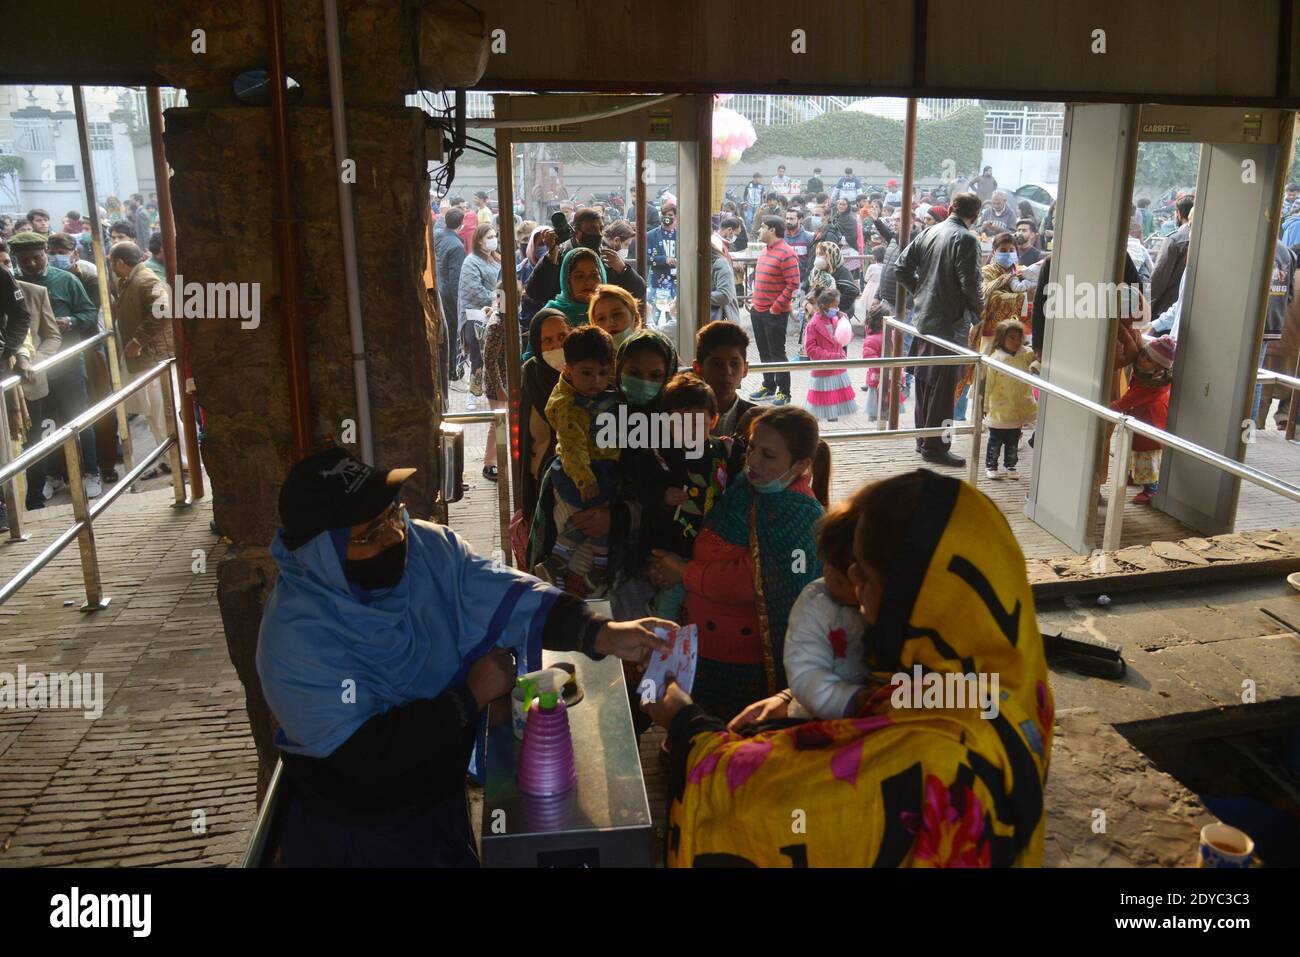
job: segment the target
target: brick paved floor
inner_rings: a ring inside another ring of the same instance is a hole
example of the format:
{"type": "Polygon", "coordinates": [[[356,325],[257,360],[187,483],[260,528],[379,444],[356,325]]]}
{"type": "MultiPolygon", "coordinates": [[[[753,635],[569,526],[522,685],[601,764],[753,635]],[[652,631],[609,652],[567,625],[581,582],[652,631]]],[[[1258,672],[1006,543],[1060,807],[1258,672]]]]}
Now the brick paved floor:
{"type": "MultiPolygon", "coordinates": [[[[228,657],[215,595],[215,572],[223,547],[209,528],[210,504],[173,511],[169,489],[123,496],[95,528],[109,608],[87,615],[78,610],[84,598],[77,547],[72,545],[0,608],[0,672],[87,672],[103,673],[103,715],[88,721],[79,710],[0,710],[0,866],[95,865],[233,865],[240,860],[255,813],[256,756],[244,709],[244,693],[228,657]],[[196,550],[202,550],[205,567],[196,572],[196,550]]],[[[24,545],[0,545],[0,580],[7,580],[71,521],[69,506],[48,508],[30,523],[32,539],[24,545]]]]}

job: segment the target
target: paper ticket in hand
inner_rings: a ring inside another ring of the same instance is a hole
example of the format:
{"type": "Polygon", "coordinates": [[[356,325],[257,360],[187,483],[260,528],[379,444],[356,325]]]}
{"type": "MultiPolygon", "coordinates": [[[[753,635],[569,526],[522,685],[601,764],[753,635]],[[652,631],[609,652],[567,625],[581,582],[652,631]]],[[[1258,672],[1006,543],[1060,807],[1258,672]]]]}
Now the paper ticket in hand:
{"type": "Polygon", "coordinates": [[[655,628],[655,635],[669,641],[669,650],[654,653],[638,686],[638,690],[643,702],[662,701],[670,675],[688,696],[692,691],[698,655],[697,626],[692,624],[670,631],[655,628]]]}

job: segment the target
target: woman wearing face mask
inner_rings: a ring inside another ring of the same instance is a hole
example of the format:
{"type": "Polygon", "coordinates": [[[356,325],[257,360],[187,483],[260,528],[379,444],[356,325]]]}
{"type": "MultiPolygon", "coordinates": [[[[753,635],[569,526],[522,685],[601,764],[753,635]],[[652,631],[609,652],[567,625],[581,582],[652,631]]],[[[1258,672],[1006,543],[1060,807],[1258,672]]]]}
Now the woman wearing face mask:
{"type": "Polygon", "coordinates": [[[520,300],[520,330],[524,340],[522,344],[524,361],[533,354],[529,351],[528,332],[533,318],[542,307],[545,300],[539,301],[533,299],[528,293],[527,289],[538,262],[546,254],[546,245],[541,239],[547,228],[539,225],[531,231],[525,243],[521,244],[522,255],[517,274],[517,278],[522,289],[520,300]]]}
{"type": "MultiPolygon", "coordinates": [[[[968,338],[968,347],[985,355],[992,355],[995,348],[995,333],[999,324],[1006,319],[1027,317],[1027,296],[1033,292],[1034,283],[1021,277],[1014,234],[1004,231],[994,238],[991,261],[982,267],[983,294],[985,306],[979,324],[972,326],[968,338]]],[[[957,403],[955,410],[955,419],[964,420],[968,398],[968,390],[974,379],[974,366],[966,367],[956,386],[957,403]]]]}
{"type": "Polygon", "coordinates": [[[814,260],[818,254],[818,247],[823,243],[834,243],[837,247],[843,243],[843,236],[835,222],[834,218],[826,214],[825,206],[815,206],[812,218],[820,223],[815,227],[810,223],[807,228],[813,232],[813,241],[809,245],[802,271],[806,275],[811,272],[814,260]]]}
{"type": "Polygon", "coordinates": [[[656,724],[669,729],[670,827],[676,838],[667,849],[668,866],[713,866],[808,867],[1041,867],[1045,832],[1044,788],[1053,733],[1054,703],[1023,555],[999,509],[970,484],[923,470],[868,485],[853,497],[859,514],[849,575],[867,626],[861,645],[870,693],[856,714],[838,720],[746,726],[752,721],[785,718],[789,692],[758,702],[729,727],[671,683],[661,701],[647,707],[656,724]],[[915,674],[972,674],[961,699],[943,693],[936,704],[915,674]],[[790,836],[791,807],[824,824],[796,838],[790,836]]]}
{"type": "Polygon", "coordinates": [[[617,256],[620,263],[624,264],[634,261],[631,255],[632,243],[635,237],[635,230],[625,219],[618,219],[606,226],[603,233],[604,252],[609,252],[617,256]]]}
{"type": "MultiPolygon", "coordinates": [[[[506,369],[506,356],[504,322],[504,313],[493,312],[487,324],[483,336],[483,391],[488,400],[490,408],[494,410],[506,409],[508,401],[508,383],[506,369]]],[[[485,479],[496,482],[499,476],[497,459],[496,420],[489,425],[482,473],[485,479]]]]}
{"type": "Polygon", "coordinates": [[[540,478],[555,453],[556,439],[554,430],[545,417],[544,410],[564,367],[563,344],[571,329],[566,316],[560,310],[543,308],[533,317],[529,331],[531,356],[523,364],[521,374],[520,408],[512,420],[519,422],[519,442],[522,467],[520,479],[522,510],[521,520],[525,528],[530,524],[537,502],[540,478]]]}
{"type": "MultiPolygon", "coordinates": [[[[728,201],[721,206],[722,219],[734,218],[738,220],[736,235],[730,244],[731,252],[736,253],[745,252],[749,244],[749,238],[744,223],[744,219],[740,214],[736,203],[728,201]]],[[[813,231],[814,227],[808,223],[807,228],[813,231]]]]}
{"type": "Polygon", "coordinates": [[[500,259],[497,229],[490,224],[480,224],[475,230],[470,255],[465,258],[460,275],[458,290],[458,332],[463,352],[470,359],[471,373],[466,409],[471,411],[476,408],[475,396],[483,395],[483,331],[489,317],[495,312],[496,290],[500,275],[500,259]]]}
{"type": "MultiPolygon", "coordinates": [[[[642,317],[636,301],[624,290],[612,284],[603,284],[596,287],[590,301],[588,315],[589,323],[605,330],[612,338],[616,352],[642,325],[642,317]]],[[[611,369],[611,385],[617,387],[617,371],[611,369]]]]}
{"type": "Polygon", "coordinates": [[[783,645],[790,608],[804,587],[823,574],[813,530],[829,499],[830,449],[820,438],[816,419],[804,409],[788,406],[764,411],[751,425],[745,471],[729,482],[724,495],[709,514],[689,562],[670,552],[655,550],[646,575],[659,588],[686,585],[685,622],[698,626],[699,652],[693,696],[707,712],[731,717],[754,701],[787,687],[783,662],[783,645]]]}
{"type": "Polygon", "coordinates": [[[846,199],[842,198],[836,201],[834,218],[836,226],[847,245],[851,246],[854,250],[860,252],[860,225],[857,214],[850,206],[846,199]]]}
{"type": "MultiPolygon", "coordinates": [[[[663,645],[651,631],[670,622],[613,623],[533,577],[477,555],[450,528],[412,519],[401,504],[402,486],[416,469],[374,469],[336,448],[297,462],[280,491],[281,527],[270,548],[280,573],[263,615],[255,663],[267,701],[278,722],[285,804],[279,847],[281,866],[478,866],[468,807],[465,774],[491,705],[503,705],[518,673],[540,667],[542,648],[636,660],[663,645]]],[[[481,747],[475,764],[483,769],[481,747]]]]}
{"type": "Polygon", "coordinates": [[[805,313],[802,318],[799,336],[802,344],[805,336],[807,322],[815,310],[815,302],[819,294],[826,289],[835,288],[840,294],[839,311],[852,318],[860,290],[853,276],[843,262],[841,246],[834,242],[822,242],[814,246],[812,252],[814,256],[807,280],[807,292],[805,313]]]}
{"type": "MultiPolygon", "coordinates": [[[[627,583],[640,574],[636,562],[636,536],[640,518],[640,504],[621,491],[630,487],[626,475],[635,459],[627,449],[620,458],[620,494],[609,504],[584,509],[571,518],[572,524],[589,536],[607,539],[609,592],[615,619],[638,617],[628,609],[647,607],[654,593],[652,586],[626,588],[627,583]]],[[[622,401],[629,412],[653,413],[660,392],[677,367],[678,361],[675,348],[665,336],[652,330],[637,329],[624,341],[617,354],[615,369],[622,401]]],[[[551,469],[542,471],[529,533],[527,567],[535,567],[550,556],[557,535],[553,519],[554,492],[550,479],[551,469]]]]}

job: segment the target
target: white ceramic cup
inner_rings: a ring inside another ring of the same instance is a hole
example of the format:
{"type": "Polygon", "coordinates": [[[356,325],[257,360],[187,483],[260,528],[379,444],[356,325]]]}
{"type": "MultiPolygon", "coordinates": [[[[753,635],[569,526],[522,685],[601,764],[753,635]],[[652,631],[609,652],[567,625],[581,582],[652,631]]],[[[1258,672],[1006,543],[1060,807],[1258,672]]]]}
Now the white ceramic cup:
{"type": "Polygon", "coordinates": [[[1252,839],[1241,830],[1218,822],[1206,826],[1201,830],[1198,860],[1198,866],[1204,868],[1249,868],[1253,856],[1255,845],[1252,839]]]}

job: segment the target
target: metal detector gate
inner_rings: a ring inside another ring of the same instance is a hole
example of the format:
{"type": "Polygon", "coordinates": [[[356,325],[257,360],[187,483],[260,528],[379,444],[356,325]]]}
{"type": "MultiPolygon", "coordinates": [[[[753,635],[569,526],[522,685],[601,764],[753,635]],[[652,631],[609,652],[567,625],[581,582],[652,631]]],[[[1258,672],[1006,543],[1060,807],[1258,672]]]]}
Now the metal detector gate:
{"type": "MultiPolygon", "coordinates": [[[[1294,111],[1151,107],[1143,110],[1143,139],[1202,142],[1167,431],[1238,461],[1244,461],[1250,430],[1250,416],[1278,232],[1281,197],[1292,155],[1295,115],[1294,111]]],[[[1156,506],[1207,536],[1233,529],[1241,480],[1193,459],[1175,454],[1163,456],[1156,506]]]]}
{"type": "MultiPolygon", "coordinates": [[[[1051,382],[1099,403],[1109,403],[1123,261],[1139,140],[1202,143],[1167,431],[1240,462],[1245,460],[1246,420],[1253,396],[1283,183],[1292,153],[1295,113],[1273,109],[1108,105],[1072,105],[1067,107],[1051,279],[1057,310],[1047,318],[1042,353],[1043,376],[1051,382]]],[[[1098,542],[1097,486],[1105,473],[1108,433],[1094,417],[1044,395],[1039,411],[1033,475],[1025,514],[1080,553],[1089,553],[1098,542]]],[[[1240,480],[1188,457],[1169,452],[1163,457],[1160,488],[1154,505],[1204,534],[1223,533],[1233,526],[1240,480]]]]}
{"type": "MultiPolygon", "coordinates": [[[[514,172],[514,145],[518,143],[553,142],[676,142],[679,222],[677,349],[682,363],[693,360],[695,332],[709,317],[712,150],[712,97],[694,95],[643,96],[542,94],[538,95],[494,95],[494,119],[469,121],[468,125],[495,129],[500,208],[499,230],[505,312],[504,316],[512,432],[528,426],[514,421],[513,410],[518,408],[520,377],[519,297],[515,271],[514,172]]],[[[636,194],[638,237],[644,235],[646,170],[639,169],[636,194]]],[[[521,508],[520,462],[513,452],[518,446],[512,441],[511,467],[515,509],[521,508]]],[[[638,245],[638,255],[644,263],[644,242],[638,245]]]]}

